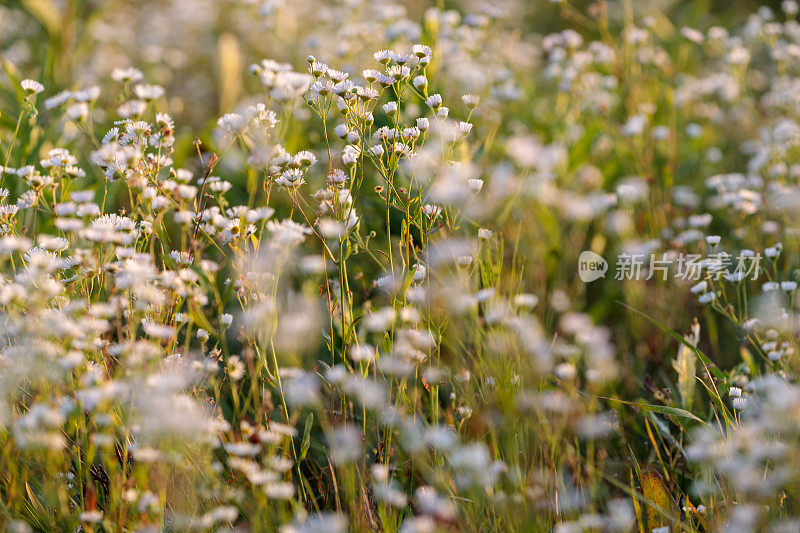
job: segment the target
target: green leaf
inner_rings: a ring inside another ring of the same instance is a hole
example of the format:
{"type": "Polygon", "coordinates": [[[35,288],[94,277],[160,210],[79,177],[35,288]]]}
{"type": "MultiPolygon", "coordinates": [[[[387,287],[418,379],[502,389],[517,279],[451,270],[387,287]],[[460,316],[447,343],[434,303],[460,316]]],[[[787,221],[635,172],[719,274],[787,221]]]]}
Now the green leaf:
{"type": "Polygon", "coordinates": [[[313,419],[314,417],[313,413],[309,413],[307,417],[305,422],[303,436],[301,444],[301,449],[300,453],[299,460],[303,460],[308,452],[310,445],[310,434],[313,423],[313,419]]]}
{"type": "Polygon", "coordinates": [[[707,423],[689,411],[675,407],[651,404],[641,401],[634,402],[603,396],[595,395],[582,391],[578,391],[580,394],[612,402],[619,403],[636,407],[645,412],[652,412],[684,418],[686,418],[708,425],[707,423]]]}
{"type": "Polygon", "coordinates": [[[52,0],[22,0],[23,8],[36,19],[51,36],[58,36],[61,32],[62,23],[59,10],[52,0]]]}
{"type": "Polygon", "coordinates": [[[668,406],[649,404],[645,402],[632,402],[619,399],[600,396],[596,396],[598,398],[613,402],[634,406],[643,411],[652,412],[684,418],[687,418],[701,423],[707,426],[707,423],[695,415],[690,412],[680,408],[668,406]]]}
{"type": "MultiPolygon", "coordinates": [[[[691,408],[694,394],[696,379],[696,355],[684,345],[680,345],[678,351],[676,359],[673,363],[673,367],[678,374],[678,383],[677,385],[681,400],[681,404],[683,408],[691,408]]],[[[695,320],[692,326],[692,333],[684,337],[688,341],[696,347],[699,339],[699,323],[695,320]]]]}
{"type": "Polygon", "coordinates": [[[635,406],[644,411],[650,411],[667,415],[691,419],[701,423],[707,425],[703,420],[690,412],[680,408],[674,407],[649,404],[642,402],[625,402],[635,406]]]}

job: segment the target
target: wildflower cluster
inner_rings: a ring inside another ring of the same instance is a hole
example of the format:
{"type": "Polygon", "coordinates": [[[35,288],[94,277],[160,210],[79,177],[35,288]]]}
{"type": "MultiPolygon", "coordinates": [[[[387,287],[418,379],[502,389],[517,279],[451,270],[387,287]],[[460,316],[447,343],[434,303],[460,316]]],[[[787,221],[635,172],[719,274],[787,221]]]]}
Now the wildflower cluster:
{"type": "Polygon", "coordinates": [[[0,526],[11,531],[472,531],[497,530],[624,531],[797,530],[800,524],[798,493],[800,303],[796,301],[800,226],[799,8],[794,1],[722,15],[693,1],[669,5],[607,1],[579,9],[570,2],[474,2],[446,11],[442,2],[197,0],[87,3],[39,1],[0,5],[0,466],[0,526]],[[617,258],[615,276],[594,263],[591,279],[578,276],[582,258],[617,258]]]}

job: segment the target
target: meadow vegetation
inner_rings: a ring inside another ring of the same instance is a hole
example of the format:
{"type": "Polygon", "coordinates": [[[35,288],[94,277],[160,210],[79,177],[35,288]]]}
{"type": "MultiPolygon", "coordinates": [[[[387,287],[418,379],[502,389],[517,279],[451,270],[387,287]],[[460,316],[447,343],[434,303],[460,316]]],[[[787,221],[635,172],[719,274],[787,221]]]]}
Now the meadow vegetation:
{"type": "Polygon", "coordinates": [[[520,531],[597,532],[800,531],[800,373],[797,283],[800,279],[800,30],[797,2],[719,6],[705,0],[492,1],[280,0],[10,0],[0,6],[0,525],[6,531],[170,531],[393,532],[520,531]],[[604,277],[585,281],[580,257],[608,262],[604,277]]]}

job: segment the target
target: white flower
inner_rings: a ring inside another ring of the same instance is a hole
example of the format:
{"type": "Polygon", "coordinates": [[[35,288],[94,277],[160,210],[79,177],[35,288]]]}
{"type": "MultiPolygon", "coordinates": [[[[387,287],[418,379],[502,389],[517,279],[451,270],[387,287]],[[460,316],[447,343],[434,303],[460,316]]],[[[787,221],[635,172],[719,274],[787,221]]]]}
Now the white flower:
{"type": "Polygon", "coordinates": [[[376,82],[380,78],[382,74],[378,71],[373,69],[367,69],[362,72],[362,76],[367,82],[372,83],[376,82]]]}
{"type": "Polygon", "coordinates": [[[357,148],[353,147],[352,145],[348,145],[343,152],[342,157],[342,161],[344,165],[348,167],[352,167],[356,165],[360,153],[357,148]]]}
{"type": "Polygon", "coordinates": [[[170,256],[174,262],[180,265],[192,265],[193,261],[192,255],[186,251],[182,251],[174,250],[170,252],[170,256]]]}
{"type": "Polygon", "coordinates": [[[462,101],[468,108],[473,109],[478,105],[480,99],[477,95],[471,94],[466,94],[462,96],[462,101]]]}
{"type": "Polygon", "coordinates": [[[693,294],[696,294],[707,291],[707,281],[703,280],[691,287],[690,290],[693,294]]]}
{"type": "Polygon", "coordinates": [[[73,104],[67,108],[66,114],[69,119],[78,122],[84,121],[88,118],[89,110],[88,104],[81,102],[73,104]]]}
{"type": "Polygon", "coordinates": [[[165,94],[164,88],[158,85],[153,85],[142,84],[134,86],[134,94],[142,100],[147,101],[151,101],[159,98],[165,94]]]}
{"type": "Polygon", "coordinates": [[[121,118],[133,118],[143,114],[146,111],[147,105],[143,100],[129,100],[118,107],[116,111],[121,118]]]}
{"type": "Polygon", "coordinates": [[[39,94],[44,90],[44,86],[39,82],[35,80],[31,79],[24,79],[20,84],[22,88],[26,93],[31,94],[39,94]]]}
{"type": "Polygon", "coordinates": [[[643,114],[639,114],[631,117],[628,120],[621,128],[621,133],[623,136],[630,137],[638,135],[642,133],[647,123],[647,117],[643,114]]]}
{"type": "Polygon", "coordinates": [[[338,137],[342,139],[346,138],[350,130],[350,129],[347,124],[342,123],[342,124],[337,125],[334,129],[334,134],[338,137]]]}
{"type": "Polygon", "coordinates": [[[80,513],[79,518],[80,521],[90,523],[99,523],[103,521],[103,513],[100,511],[84,511],[80,513]]]}
{"type": "Polygon", "coordinates": [[[462,122],[458,122],[457,128],[460,135],[465,136],[469,134],[473,126],[471,123],[460,121],[462,122]]]}
{"type": "Polygon", "coordinates": [[[702,32],[696,29],[688,27],[682,27],[680,31],[681,35],[687,39],[697,44],[701,44],[705,38],[702,32]]]}
{"type": "Polygon", "coordinates": [[[97,86],[93,86],[86,89],[78,91],[72,93],[72,97],[77,101],[84,102],[92,102],[96,101],[99,97],[101,93],[101,88],[97,86]]]}
{"type": "Polygon", "coordinates": [[[348,176],[342,170],[338,169],[334,169],[328,174],[327,178],[328,182],[336,186],[343,186],[347,182],[348,176]]]}
{"type": "Polygon", "coordinates": [[[219,118],[217,122],[218,127],[222,129],[225,133],[236,136],[244,134],[248,129],[251,123],[251,117],[235,113],[228,113],[219,118]]]}
{"type": "Polygon", "coordinates": [[[361,432],[352,425],[340,426],[332,430],[328,438],[330,450],[330,458],[333,463],[339,465],[346,464],[354,461],[360,456],[362,447],[362,437],[361,432]]]}
{"type": "Polygon", "coordinates": [[[167,339],[173,337],[175,334],[175,329],[167,325],[157,324],[151,321],[143,320],[142,325],[145,332],[148,336],[161,339],[167,339]]]}
{"type": "Polygon", "coordinates": [[[385,113],[389,116],[393,116],[397,113],[398,109],[398,102],[396,101],[391,101],[387,103],[382,107],[385,113]]]}
{"type": "Polygon", "coordinates": [[[419,44],[415,44],[412,48],[413,54],[419,58],[422,58],[431,56],[433,52],[430,46],[419,44]]]}
{"type": "Polygon", "coordinates": [[[349,76],[349,74],[335,69],[327,68],[325,73],[333,82],[337,83],[341,83],[345,81],[349,76]]]}
{"type": "Polygon", "coordinates": [[[50,149],[48,154],[48,158],[40,161],[40,165],[44,168],[58,167],[59,168],[66,168],[74,165],[78,162],[77,158],[70,154],[68,150],[60,148],[50,149]]]}
{"type": "Polygon", "coordinates": [[[713,292],[707,292],[699,297],[698,299],[699,303],[704,304],[706,304],[710,303],[716,299],[716,294],[713,292]]]}
{"type": "Polygon", "coordinates": [[[389,63],[392,59],[395,54],[392,50],[381,50],[374,53],[373,57],[377,61],[385,65],[389,63]]]}
{"type": "Polygon", "coordinates": [[[301,166],[308,166],[312,165],[317,162],[317,158],[315,154],[307,150],[304,150],[299,152],[295,155],[293,159],[295,163],[301,166]]]}
{"type": "Polygon", "coordinates": [[[556,367],[554,371],[554,375],[559,379],[564,381],[568,381],[572,379],[576,376],[577,372],[575,366],[570,363],[565,362],[560,364],[556,367]]]}
{"type": "Polygon", "coordinates": [[[423,206],[423,211],[428,217],[434,218],[440,214],[442,208],[439,206],[431,204],[427,204],[423,206]]]}
{"type": "Polygon", "coordinates": [[[656,140],[664,140],[668,138],[670,134],[670,129],[666,126],[660,125],[653,128],[653,138],[656,140]]]}
{"type": "Polygon", "coordinates": [[[425,102],[427,105],[435,110],[439,108],[442,104],[442,99],[441,95],[437,93],[438,94],[433,94],[426,98],[425,102]]]}
{"type": "Polygon", "coordinates": [[[65,90],[45,100],[44,104],[46,109],[50,110],[59,107],[69,100],[72,96],[72,91],[65,90]]]}
{"type": "Polygon", "coordinates": [[[347,522],[344,517],[334,513],[324,513],[314,514],[309,516],[304,512],[301,519],[299,516],[295,521],[282,527],[280,533],[346,533],[348,530],[347,522]]]}
{"type": "Polygon", "coordinates": [[[414,127],[410,127],[408,128],[404,128],[401,133],[401,137],[407,141],[412,142],[419,138],[421,134],[421,129],[414,127]]]}
{"type": "Polygon", "coordinates": [[[514,304],[520,307],[531,308],[535,307],[539,303],[539,298],[533,294],[522,293],[515,296],[514,300],[514,304]]]}
{"type": "Polygon", "coordinates": [[[329,66],[322,62],[316,61],[311,55],[312,59],[309,66],[309,71],[315,79],[317,79],[329,73],[329,66]]]}
{"type": "Polygon", "coordinates": [[[702,133],[702,126],[696,123],[691,123],[686,126],[686,131],[687,135],[691,138],[695,138],[699,137],[702,133]]]}
{"type": "Polygon", "coordinates": [[[113,80],[120,82],[134,82],[141,81],[144,77],[141,71],[135,68],[131,67],[125,68],[116,68],[112,71],[111,76],[113,80]]]}
{"type": "Polygon", "coordinates": [[[387,74],[389,78],[397,81],[408,78],[411,72],[409,67],[404,65],[393,65],[387,69],[387,74]]]}
{"type": "Polygon", "coordinates": [[[292,188],[297,187],[305,183],[304,174],[300,169],[290,169],[284,172],[274,181],[278,185],[287,188],[292,188]]]}

